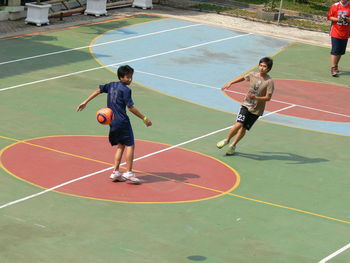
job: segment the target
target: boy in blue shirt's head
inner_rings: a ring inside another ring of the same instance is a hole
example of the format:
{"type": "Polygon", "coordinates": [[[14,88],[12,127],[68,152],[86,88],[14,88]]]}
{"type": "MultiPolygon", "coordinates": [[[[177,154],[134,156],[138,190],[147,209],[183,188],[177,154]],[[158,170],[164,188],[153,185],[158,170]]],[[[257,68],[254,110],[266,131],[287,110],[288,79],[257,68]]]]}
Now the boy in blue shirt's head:
{"type": "Polygon", "coordinates": [[[77,107],[77,111],[83,110],[89,102],[98,95],[102,93],[107,93],[107,106],[113,110],[114,118],[110,125],[109,140],[112,146],[116,145],[117,147],[115,158],[115,167],[113,172],[110,177],[114,181],[124,181],[129,180],[140,184],[140,180],[136,177],[132,171],[134,152],[134,147],[135,145],[133,132],[129,118],[126,112],[126,108],[135,115],[144,121],[144,122],[147,127],[152,125],[152,122],[137,109],[134,105],[131,94],[131,89],[127,86],[131,84],[134,71],[134,69],[127,65],[119,66],[117,74],[120,81],[118,82],[112,82],[102,85],[77,107]],[[127,172],[123,173],[119,172],[119,168],[124,151],[125,149],[126,165],[127,172]]]}

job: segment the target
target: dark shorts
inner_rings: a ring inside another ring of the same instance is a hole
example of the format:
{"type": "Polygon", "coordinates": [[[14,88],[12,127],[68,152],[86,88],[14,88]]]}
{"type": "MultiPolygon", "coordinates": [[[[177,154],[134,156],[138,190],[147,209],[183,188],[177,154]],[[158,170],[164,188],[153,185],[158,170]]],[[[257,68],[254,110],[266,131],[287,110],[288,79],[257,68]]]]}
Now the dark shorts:
{"type": "Polygon", "coordinates": [[[110,129],[109,136],[109,140],[112,146],[120,144],[128,146],[130,146],[134,145],[134,136],[132,128],[130,122],[129,124],[117,127],[111,127],[110,129]]]}
{"type": "Polygon", "coordinates": [[[331,37],[332,48],[331,51],[331,55],[341,55],[345,54],[346,49],[347,45],[348,39],[341,39],[333,37],[331,37]]]}
{"type": "Polygon", "coordinates": [[[250,129],[258,118],[259,118],[259,116],[251,113],[248,110],[245,106],[241,106],[241,108],[236,120],[238,122],[242,123],[244,128],[246,128],[247,130],[251,130],[250,129]]]}

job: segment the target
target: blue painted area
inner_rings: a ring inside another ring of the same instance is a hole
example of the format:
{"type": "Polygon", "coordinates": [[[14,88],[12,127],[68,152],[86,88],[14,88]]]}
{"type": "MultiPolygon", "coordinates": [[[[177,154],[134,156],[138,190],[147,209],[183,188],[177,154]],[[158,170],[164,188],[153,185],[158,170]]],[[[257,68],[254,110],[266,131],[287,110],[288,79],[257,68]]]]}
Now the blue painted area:
{"type": "Polygon", "coordinates": [[[266,117],[263,119],[274,123],[277,123],[299,128],[325,132],[330,133],[344,135],[350,135],[350,123],[341,123],[325,121],[320,121],[300,118],[278,114],[274,114],[266,117]]]}
{"type": "Polygon", "coordinates": [[[175,81],[174,80],[170,82],[158,77],[151,76],[136,72],[135,77],[135,81],[142,83],[147,83],[147,85],[158,90],[173,96],[177,97],[199,104],[218,109],[228,112],[237,113],[240,107],[240,103],[234,101],[228,97],[220,90],[220,86],[215,87],[216,89],[212,88],[202,87],[202,86],[175,81]],[[144,82],[138,81],[141,77],[144,82]],[[148,85],[148,83],[152,83],[152,85],[148,85]]]}
{"type": "Polygon", "coordinates": [[[184,26],[193,25],[196,23],[189,23],[181,20],[167,19],[163,19],[161,23],[149,22],[132,26],[125,27],[117,30],[110,31],[100,36],[99,38],[95,39],[94,44],[105,43],[103,42],[110,41],[119,40],[137,36],[170,29],[179,27],[184,26]]]}
{"type": "MultiPolygon", "coordinates": [[[[140,24],[109,32],[96,39],[95,44],[118,40],[126,40],[93,47],[93,53],[102,64],[109,65],[117,63],[130,65],[135,68],[134,81],[173,96],[227,112],[237,113],[241,105],[226,96],[219,89],[228,81],[250,70],[256,66],[261,57],[270,56],[287,46],[291,41],[252,34],[179,20],[173,19],[164,19],[157,21],[140,24]],[[149,35],[145,35],[155,32],[187,26],[191,27],[149,35]],[[158,75],[157,76],[141,73],[142,71],[158,75]],[[211,88],[200,86],[195,83],[213,87],[211,88]],[[192,83],[184,83],[179,80],[185,80],[192,83]],[[212,44],[208,42],[221,40],[212,44]],[[175,78],[169,79],[163,77],[175,78]]],[[[333,133],[350,135],[350,128],[348,123],[333,123],[309,120],[276,114],[264,118],[272,122],[302,128],[333,133]]],[[[110,69],[116,70],[119,64],[110,69]]]]}

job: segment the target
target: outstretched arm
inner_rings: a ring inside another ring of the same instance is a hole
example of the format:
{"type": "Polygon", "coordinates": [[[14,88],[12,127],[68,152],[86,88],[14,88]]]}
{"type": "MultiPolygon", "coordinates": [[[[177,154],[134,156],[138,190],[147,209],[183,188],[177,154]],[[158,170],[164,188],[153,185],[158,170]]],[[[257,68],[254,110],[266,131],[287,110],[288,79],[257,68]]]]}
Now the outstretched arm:
{"type": "Polygon", "coordinates": [[[241,76],[227,83],[223,86],[223,89],[227,89],[232,85],[236,83],[237,83],[241,82],[245,80],[243,76],[241,76]]]}
{"type": "Polygon", "coordinates": [[[143,120],[143,121],[147,127],[151,126],[152,124],[151,120],[149,119],[141,113],[139,111],[136,107],[132,106],[128,107],[128,108],[130,112],[131,112],[138,117],[143,120]]]}
{"type": "Polygon", "coordinates": [[[101,93],[99,88],[98,90],[97,88],[97,90],[93,92],[90,96],[79,105],[76,110],[78,111],[82,111],[85,108],[89,101],[90,101],[100,94],[101,93]]]}

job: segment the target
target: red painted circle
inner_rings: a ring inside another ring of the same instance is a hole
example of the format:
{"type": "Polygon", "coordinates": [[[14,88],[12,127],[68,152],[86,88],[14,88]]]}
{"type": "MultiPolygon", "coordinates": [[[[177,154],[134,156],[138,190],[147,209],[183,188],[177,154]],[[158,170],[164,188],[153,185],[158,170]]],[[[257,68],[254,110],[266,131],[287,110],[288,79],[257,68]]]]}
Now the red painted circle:
{"type": "MultiPolygon", "coordinates": [[[[239,181],[238,176],[233,169],[211,157],[181,148],[175,148],[138,160],[137,158],[168,148],[168,145],[145,141],[136,141],[134,169],[142,181],[142,185],[136,185],[126,182],[112,182],[109,178],[112,169],[63,186],[54,190],[59,192],[91,198],[124,202],[178,202],[199,200],[215,197],[233,189],[239,181]]],[[[111,167],[113,163],[115,148],[110,146],[106,137],[88,136],[59,136],[34,139],[14,144],[4,150],[1,156],[1,161],[6,170],[17,177],[36,185],[46,188],[51,188],[77,178],[111,167]]]]}
{"type": "MultiPolygon", "coordinates": [[[[302,118],[315,120],[341,122],[350,122],[350,107],[348,107],[348,99],[350,96],[350,88],[347,87],[317,82],[313,82],[296,80],[274,79],[275,87],[275,91],[271,100],[266,105],[266,111],[274,111],[288,106],[287,103],[300,105],[280,112],[279,114],[287,115],[302,118]]],[[[225,91],[227,95],[237,101],[241,102],[249,87],[249,82],[241,82],[231,86],[228,90],[243,93],[239,94],[225,91]]]]}

